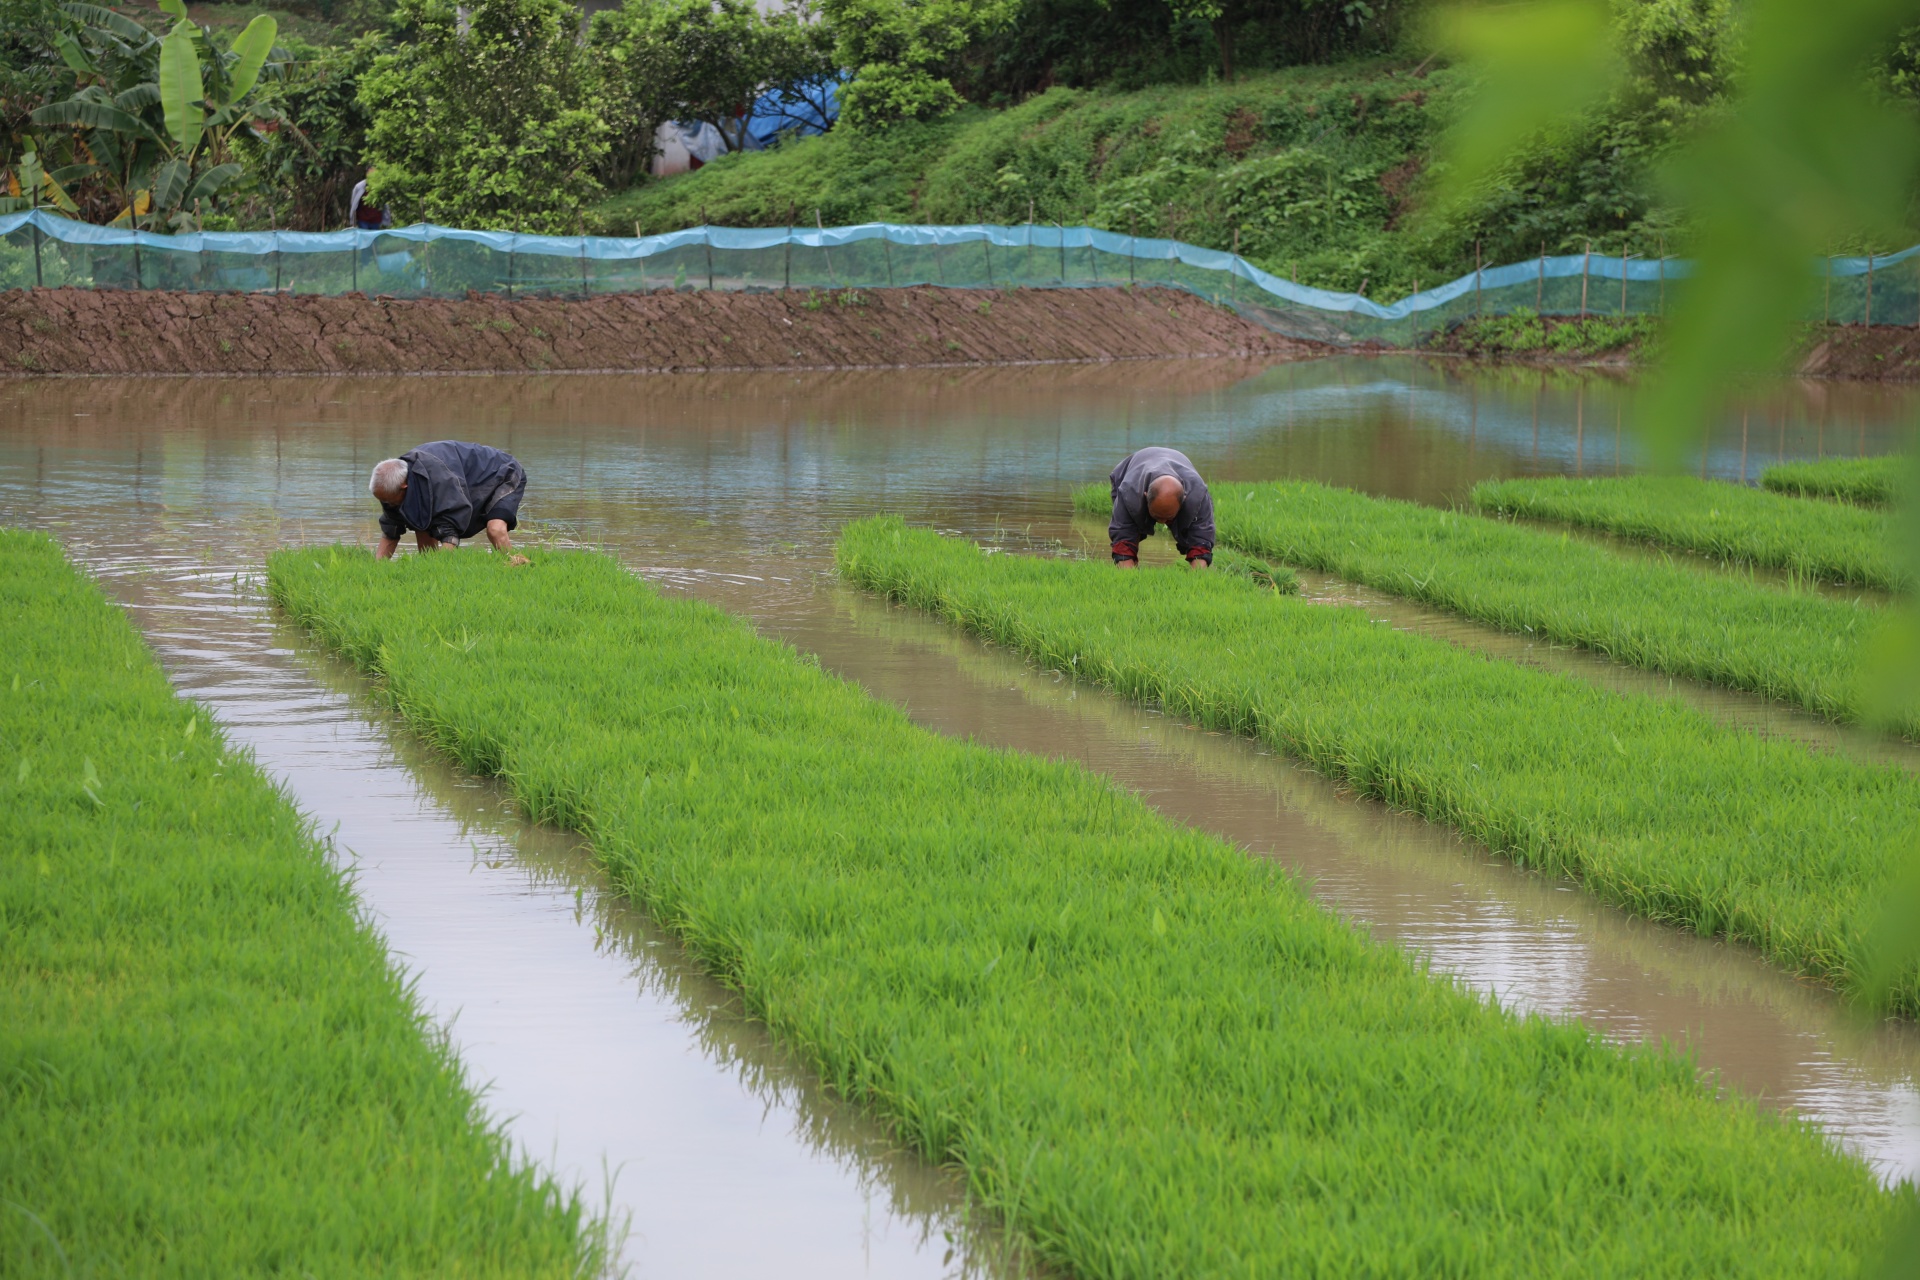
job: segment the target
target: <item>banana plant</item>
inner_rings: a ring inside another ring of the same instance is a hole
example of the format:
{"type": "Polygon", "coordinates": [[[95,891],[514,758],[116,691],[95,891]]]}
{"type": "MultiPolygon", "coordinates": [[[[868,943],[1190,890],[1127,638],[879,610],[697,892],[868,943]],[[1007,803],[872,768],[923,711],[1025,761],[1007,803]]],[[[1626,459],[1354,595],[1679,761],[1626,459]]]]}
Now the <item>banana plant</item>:
{"type": "Polygon", "coordinates": [[[57,51],[80,83],[73,96],[33,111],[33,123],[73,130],[74,163],[53,172],[65,190],[82,180],[95,180],[112,193],[116,224],[183,231],[197,226],[200,212],[242,175],[242,166],[232,158],[235,136],[258,123],[283,120],[272,100],[288,57],[274,46],[278,23],[269,15],[257,15],[225,50],[214,46],[206,30],[190,22],[182,0],[160,0],[160,8],[177,20],[163,37],[112,9],[84,3],[63,5],[77,30],[56,36],[57,51]]]}

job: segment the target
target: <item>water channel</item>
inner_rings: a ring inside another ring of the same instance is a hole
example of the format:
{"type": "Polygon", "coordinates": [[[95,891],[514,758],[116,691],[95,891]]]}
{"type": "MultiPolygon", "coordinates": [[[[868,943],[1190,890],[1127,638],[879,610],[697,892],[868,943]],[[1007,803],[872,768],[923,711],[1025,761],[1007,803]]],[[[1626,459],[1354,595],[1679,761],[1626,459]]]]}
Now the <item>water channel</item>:
{"type": "MultiPolygon", "coordinates": [[[[1005,1271],[997,1239],[972,1227],[950,1177],[891,1150],[884,1133],[823,1094],[655,929],[608,891],[574,841],[520,822],[495,788],[447,769],[382,712],[368,689],[276,618],[257,587],[263,553],[281,543],[373,539],[368,467],[422,440],[456,435],[508,447],[528,465],[528,536],[602,547],[665,590],[692,592],[741,613],[939,731],[1082,761],[1131,785],[1158,807],[1292,868],[1329,904],[1507,1003],[1585,1022],[1614,1038],[1682,1043],[1722,1082],[1808,1117],[1891,1179],[1920,1173],[1920,1030],[1851,1020],[1829,994],[1776,973],[1746,951],[1634,919],[1417,820],[1355,798],[1255,746],[1127,706],[837,584],[829,570],[833,534],[844,520],[883,509],[970,536],[1083,545],[1065,497],[1134,446],[1172,442],[1223,479],[1301,475],[1413,500],[1451,503],[1487,476],[1631,470],[1635,384],[1614,373],[1498,369],[1399,358],[1326,360],[1270,368],[1224,361],[886,373],[369,379],[101,379],[0,382],[0,521],[50,530],[130,608],[182,691],[203,701],[335,840],[373,917],[522,1150],[631,1221],[626,1257],[639,1275],[985,1275],[1005,1271]]],[[[1900,445],[1920,396],[1894,388],[1801,382],[1729,412],[1700,452],[1704,473],[1734,480],[1778,459],[1883,452],[1900,445]]],[[[1629,674],[1591,657],[1522,643],[1316,579],[1309,592],[1439,636],[1634,690],[1682,697],[1755,730],[1914,765],[1912,751],[1846,735],[1763,702],[1629,674]]]]}

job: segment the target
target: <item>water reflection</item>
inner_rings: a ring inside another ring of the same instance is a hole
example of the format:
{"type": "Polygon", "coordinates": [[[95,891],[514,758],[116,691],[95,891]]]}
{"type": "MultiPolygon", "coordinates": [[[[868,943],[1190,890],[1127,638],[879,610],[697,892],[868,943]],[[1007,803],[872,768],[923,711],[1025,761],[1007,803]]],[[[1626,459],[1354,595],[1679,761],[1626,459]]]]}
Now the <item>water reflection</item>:
{"type": "MultiPolygon", "coordinates": [[[[280,541],[373,540],[365,477],[374,460],[441,435],[484,439],[518,453],[532,476],[526,509],[546,535],[602,546],[662,586],[718,601],[906,706],[921,723],[1110,770],[1164,809],[1299,870],[1327,900],[1517,1006],[1586,1019],[1613,1036],[1683,1040],[1731,1084],[1796,1107],[1894,1175],[1920,1167],[1920,1051],[1912,1027],[1851,1028],[1828,993],[1796,986],[1746,952],[1634,920],[1419,822],[1343,796],[1327,782],[1254,749],[1120,706],[837,588],[830,574],[830,543],[843,521],[883,509],[968,535],[1076,541],[1064,496],[1144,442],[1176,443],[1208,473],[1244,479],[1294,473],[1414,500],[1448,503],[1487,476],[1631,466],[1635,386],[1612,373],[1476,369],[1467,363],[1353,359],[1259,368],[1219,361],[1036,369],[646,377],[87,381],[0,384],[0,518],[139,553],[143,545],[227,575],[254,571],[265,548],[280,541]]],[[[1903,438],[1913,390],[1794,385],[1746,414],[1721,422],[1702,454],[1709,473],[1731,478],[1774,458],[1890,448],[1903,438]]],[[[486,1078],[636,1014],[631,976],[620,973],[625,1010],[572,1011],[540,984],[484,978],[487,948],[435,938],[459,931],[424,915],[415,939],[394,938],[425,976],[465,995],[446,1009],[498,998],[503,1027],[469,1056],[486,1078]],[[549,1018],[538,1037],[512,1018],[549,1018]]],[[[512,882],[488,941],[533,963],[575,945],[544,932],[559,922],[599,964],[591,910],[572,924],[567,890],[505,866],[482,877],[451,826],[461,863],[423,863],[415,892],[432,899],[454,881],[512,882]]],[[[586,1169],[655,1098],[630,1087],[571,1113],[512,1103],[530,1147],[566,1143],[566,1160],[586,1169]]],[[[363,725],[352,749],[310,762],[301,802],[328,823],[368,812],[354,768],[379,735],[336,705],[337,720],[363,725]]],[[[187,673],[219,625],[187,613],[146,621],[176,673],[187,673]]],[[[1777,709],[1733,699],[1720,712],[1836,750],[1858,747],[1777,709]]],[[[249,723],[242,699],[221,715],[264,739],[310,736],[276,727],[272,708],[249,723]]],[[[712,1212],[647,1229],[647,1241],[711,1236],[712,1212]]],[[[883,1184],[894,1238],[921,1230],[887,1174],[883,1184]]],[[[446,801],[420,802],[410,779],[432,776],[417,759],[388,779],[447,823],[446,801]]],[[[1578,655],[1584,674],[1637,692],[1639,676],[1578,655]]],[[[320,677],[282,653],[265,685],[320,677]]],[[[745,1221],[761,1213],[745,1182],[723,1207],[745,1221]]],[[[710,1075],[734,1059],[688,1049],[710,1075]]],[[[384,913],[382,881],[367,879],[367,900],[384,913]]],[[[1566,652],[1508,654],[1552,666],[1566,652]]],[[[358,838],[403,819],[395,807],[358,838]]],[[[528,1096],[566,1096],[570,1079],[528,1096]]],[[[1438,626],[1449,620],[1407,617],[1395,625],[1438,626]]]]}

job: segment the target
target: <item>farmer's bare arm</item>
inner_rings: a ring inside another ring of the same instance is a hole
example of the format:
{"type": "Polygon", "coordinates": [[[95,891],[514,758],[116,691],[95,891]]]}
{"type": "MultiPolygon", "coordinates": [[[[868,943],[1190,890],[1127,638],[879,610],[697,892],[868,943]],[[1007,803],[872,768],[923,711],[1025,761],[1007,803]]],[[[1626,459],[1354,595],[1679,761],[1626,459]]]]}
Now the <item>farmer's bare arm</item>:
{"type": "Polygon", "coordinates": [[[383,535],[379,540],[376,552],[377,559],[385,560],[393,557],[399,545],[397,539],[390,538],[383,535]]]}

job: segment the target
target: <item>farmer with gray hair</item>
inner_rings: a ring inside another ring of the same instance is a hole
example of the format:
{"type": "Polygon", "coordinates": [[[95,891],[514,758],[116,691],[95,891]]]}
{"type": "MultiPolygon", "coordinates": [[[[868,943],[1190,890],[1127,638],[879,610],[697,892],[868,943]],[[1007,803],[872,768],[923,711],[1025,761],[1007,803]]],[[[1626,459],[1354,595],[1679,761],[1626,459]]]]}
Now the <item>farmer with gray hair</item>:
{"type": "MultiPolygon", "coordinates": [[[[382,535],[376,555],[382,559],[392,558],[405,531],[413,530],[420,552],[443,546],[457,547],[460,540],[485,532],[496,551],[511,553],[509,531],[517,527],[517,512],[527,484],[524,470],[512,455],[482,444],[445,440],[421,445],[400,457],[383,460],[374,467],[368,488],[383,507],[379,519],[382,535]]],[[[515,556],[514,563],[524,563],[524,557],[515,556]]]]}
{"type": "Polygon", "coordinates": [[[1174,537],[1176,547],[1192,567],[1211,567],[1215,537],[1213,505],[1206,485],[1184,453],[1165,447],[1147,447],[1126,456],[1111,472],[1112,515],[1109,528],[1112,557],[1116,566],[1125,569],[1138,568],[1139,542],[1152,535],[1157,524],[1165,524],[1174,537]]]}

